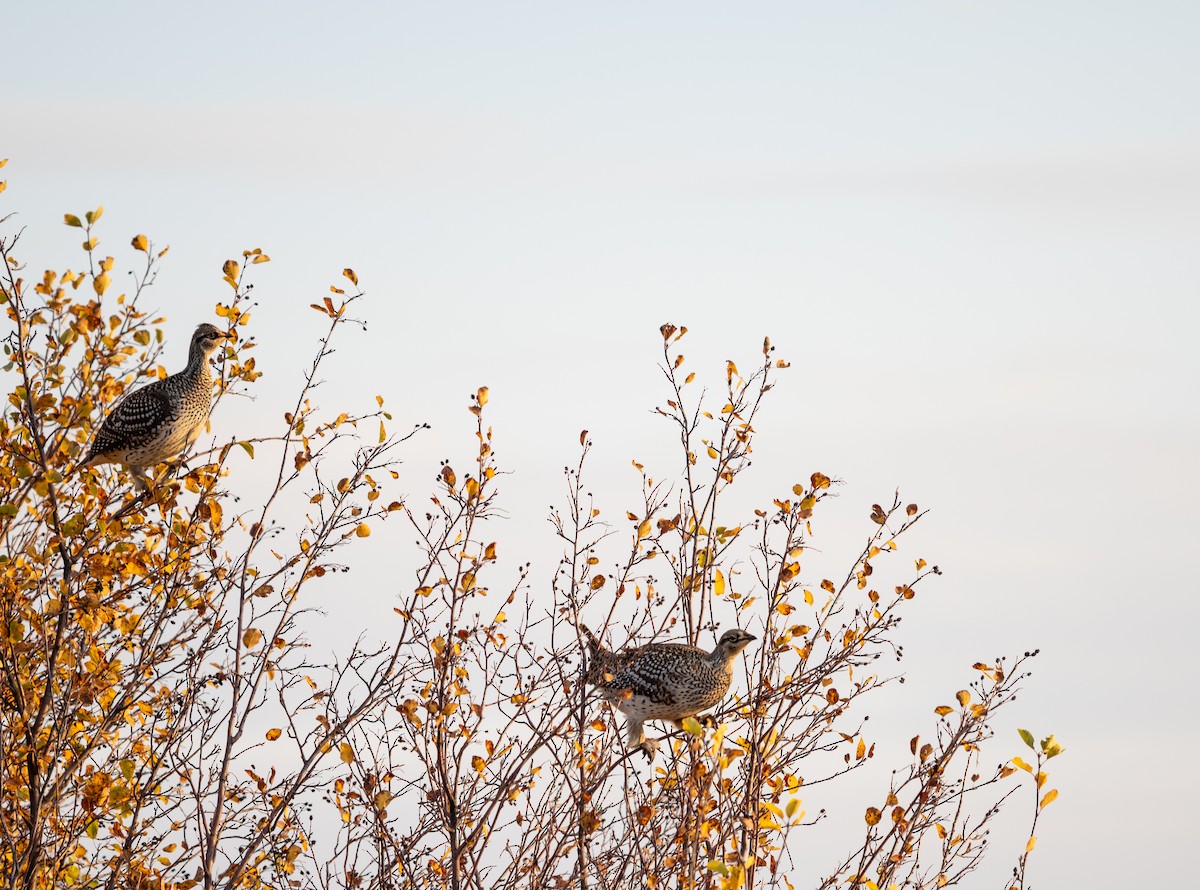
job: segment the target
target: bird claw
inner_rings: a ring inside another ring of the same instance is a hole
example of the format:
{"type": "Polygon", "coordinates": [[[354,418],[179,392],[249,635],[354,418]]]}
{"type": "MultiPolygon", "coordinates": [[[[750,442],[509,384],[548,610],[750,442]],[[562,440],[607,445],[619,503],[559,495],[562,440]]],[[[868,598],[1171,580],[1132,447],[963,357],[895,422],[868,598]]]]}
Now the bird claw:
{"type": "Polygon", "coordinates": [[[110,518],[111,521],[116,521],[123,518],[142,506],[152,495],[152,491],[148,489],[136,495],[115,512],[110,518]]]}
{"type": "Polygon", "coordinates": [[[648,762],[653,762],[655,756],[659,748],[659,740],[646,737],[636,748],[639,750],[646,756],[648,762]]]}

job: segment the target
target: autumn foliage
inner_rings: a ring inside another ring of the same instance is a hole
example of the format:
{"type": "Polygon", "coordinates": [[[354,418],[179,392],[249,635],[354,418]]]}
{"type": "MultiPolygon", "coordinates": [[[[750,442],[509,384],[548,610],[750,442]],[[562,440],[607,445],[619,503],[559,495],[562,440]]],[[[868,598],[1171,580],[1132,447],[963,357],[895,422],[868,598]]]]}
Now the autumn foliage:
{"type": "MultiPolygon", "coordinates": [[[[120,253],[134,262],[132,285],[119,293],[114,258],[99,251],[100,209],[64,220],[84,235],[79,269],[33,271],[10,219],[1,233],[7,403],[0,421],[0,592],[6,617],[0,644],[0,878],[8,888],[441,887],[466,888],[791,887],[821,869],[818,887],[937,887],[957,884],[980,863],[988,826],[1028,772],[1035,818],[1054,798],[1043,767],[1062,747],[1022,732],[1032,764],[1005,740],[986,766],[982,754],[995,714],[1013,699],[1030,657],[976,663],[930,712],[914,715],[911,749],[872,799],[846,804],[862,818],[860,843],[802,871],[791,851],[825,814],[806,809],[810,785],[839,779],[882,755],[861,721],[869,700],[893,681],[898,624],[939,569],[898,551],[925,513],[897,496],[863,511],[864,543],[838,578],[809,577],[803,567],[815,523],[837,483],[822,472],[797,473],[745,515],[734,515],[727,493],[747,468],[759,415],[786,366],[768,341],[745,373],[730,361],[704,398],[681,350],[686,327],[661,328],[664,432],[678,442],[678,465],[641,473],[641,501],[629,507],[594,502],[586,483],[591,437],[581,434],[544,555],[517,564],[494,535],[502,497],[484,386],[470,402],[472,439],[465,458],[438,466],[436,488],[425,496],[401,490],[396,462],[423,425],[397,432],[382,396],[357,410],[316,404],[314,385],[362,296],[352,269],[311,302],[327,326],[295,398],[262,411],[274,427],[231,439],[216,408],[211,432],[182,467],[161,467],[152,493],[141,497],[121,470],[74,468],[98,422],[129,388],[164,373],[164,321],[146,306],[164,249],[140,233],[120,253]],[[678,639],[710,648],[721,627],[741,626],[756,634],[714,725],[647,726],[670,737],[653,765],[625,750],[620,721],[581,680],[581,620],[615,647],[678,639]],[[369,595],[394,600],[394,625],[366,631],[348,651],[323,651],[312,640],[311,585],[337,585],[358,541],[374,533],[414,546],[415,575],[378,583],[369,595]]],[[[233,335],[221,356],[217,402],[252,390],[256,381],[250,276],[268,257],[256,248],[214,267],[215,321],[233,335]]],[[[1024,886],[1034,828],[1014,848],[1014,886],[1024,886]]]]}

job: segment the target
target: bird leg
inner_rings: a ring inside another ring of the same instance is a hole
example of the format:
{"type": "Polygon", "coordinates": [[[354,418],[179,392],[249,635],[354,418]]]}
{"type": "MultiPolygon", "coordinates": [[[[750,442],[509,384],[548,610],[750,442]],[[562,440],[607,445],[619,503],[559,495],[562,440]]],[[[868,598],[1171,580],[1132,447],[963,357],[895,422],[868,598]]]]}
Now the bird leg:
{"type": "Polygon", "coordinates": [[[146,472],[145,468],[126,465],[133,479],[135,486],[143,495],[151,492],[153,488],[153,479],[146,472]]]}
{"type": "Polygon", "coordinates": [[[148,474],[146,468],[127,464],[125,468],[130,474],[134,482],[135,494],[131,500],[120,508],[111,518],[114,521],[122,518],[141,506],[148,500],[155,498],[155,479],[148,474]]]}
{"type": "Polygon", "coordinates": [[[648,761],[652,761],[659,747],[658,739],[649,739],[644,732],[644,720],[628,717],[626,726],[627,732],[627,743],[632,751],[640,751],[647,756],[648,761]]]}

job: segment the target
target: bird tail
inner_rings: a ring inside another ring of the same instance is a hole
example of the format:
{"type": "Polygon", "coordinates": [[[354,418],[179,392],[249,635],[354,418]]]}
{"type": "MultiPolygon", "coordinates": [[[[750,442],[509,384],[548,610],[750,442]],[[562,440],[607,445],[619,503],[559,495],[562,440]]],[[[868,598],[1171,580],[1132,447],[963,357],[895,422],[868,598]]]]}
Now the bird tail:
{"type": "Polygon", "coordinates": [[[586,625],[581,624],[577,625],[584,636],[591,655],[594,656],[603,651],[603,647],[598,639],[586,625]]]}
{"type": "Polygon", "coordinates": [[[614,674],[618,668],[617,657],[610,651],[605,649],[599,639],[584,624],[578,624],[579,629],[584,635],[588,650],[587,657],[584,664],[583,675],[584,682],[598,686],[604,686],[612,680],[614,674]]]}

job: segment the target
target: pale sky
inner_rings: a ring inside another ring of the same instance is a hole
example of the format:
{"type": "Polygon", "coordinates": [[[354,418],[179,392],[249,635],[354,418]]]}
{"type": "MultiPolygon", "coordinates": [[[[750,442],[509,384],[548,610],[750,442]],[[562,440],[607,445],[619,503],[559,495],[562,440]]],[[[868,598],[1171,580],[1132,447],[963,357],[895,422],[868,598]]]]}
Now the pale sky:
{"type": "MultiPolygon", "coordinates": [[[[1061,797],[1046,813],[1032,867],[1037,887],[1167,887],[1191,839],[1200,735],[1191,645],[1197,617],[1193,530],[1200,495],[1197,331],[1200,215],[1200,4],[1039,2],[529,4],[15,3],[4,11],[3,211],[19,210],[31,266],[79,264],[78,232],[61,226],[62,214],[105,205],[100,252],[122,250],[136,231],[172,248],[151,298],[170,318],[167,363],[181,362],[188,333],[227,292],[219,271],[223,259],[260,246],[274,261],[255,270],[261,387],[256,404],[221,404],[214,433],[249,437],[282,407],[322,326],[308,308],[348,264],[363,280],[368,333],[348,336],[321,398],[367,408],[383,393],[403,426],[426,420],[435,428],[406,453],[409,492],[426,491],[441,459],[469,452],[467,395],[488,384],[510,518],[498,530],[509,554],[548,578],[559,552],[544,518],[586,427],[596,442],[591,485],[613,516],[638,505],[632,457],[667,476],[671,431],[649,413],[666,395],[655,369],[663,321],[689,326],[688,359],[716,385],[728,357],[752,367],[765,333],[794,364],[766,407],[749,485],[763,502],[817,470],[847,480],[815,540],[832,567],[849,559],[871,505],[896,489],[931,510],[917,547],[946,571],[903,625],[909,684],[883,717],[928,730],[932,707],[968,681],[971,661],[1041,646],[1035,677],[1001,722],[988,762],[1021,753],[1014,726],[1058,735],[1068,753],[1052,764],[1061,797]]],[[[368,554],[345,595],[360,603],[347,633],[390,611],[399,582],[382,551],[368,554]]],[[[1021,839],[1008,835],[978,886],[999,887],[1021,839]]]]}

